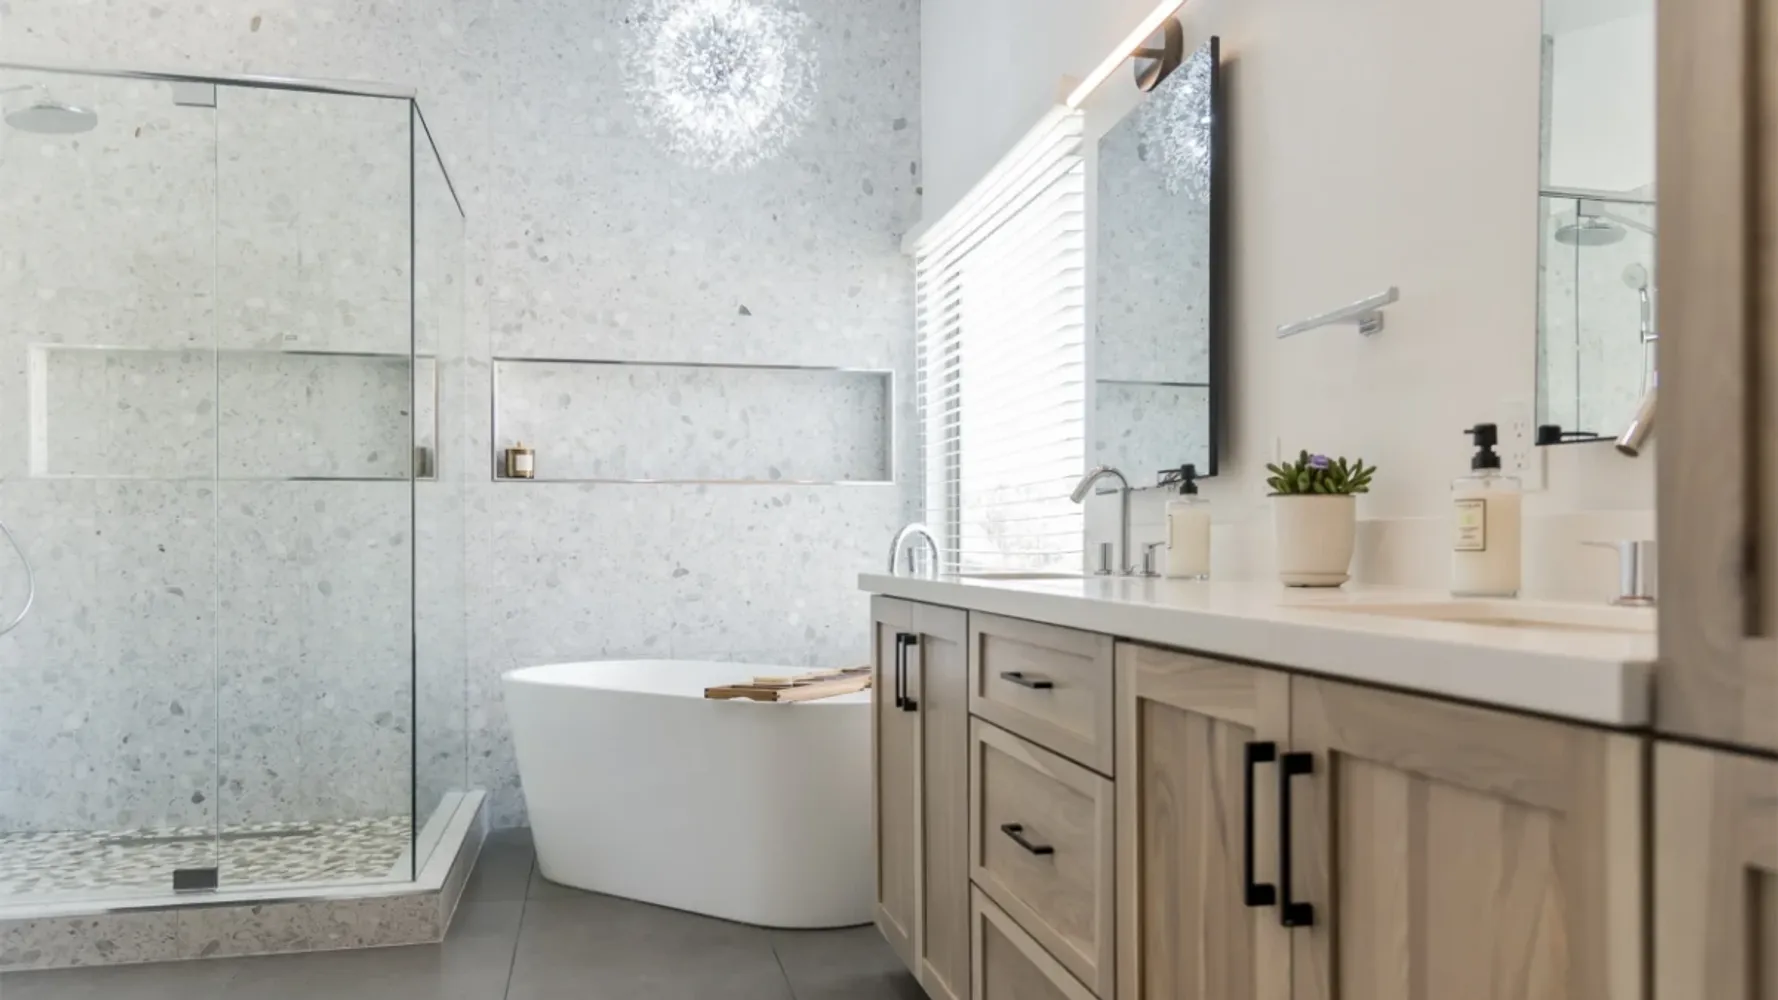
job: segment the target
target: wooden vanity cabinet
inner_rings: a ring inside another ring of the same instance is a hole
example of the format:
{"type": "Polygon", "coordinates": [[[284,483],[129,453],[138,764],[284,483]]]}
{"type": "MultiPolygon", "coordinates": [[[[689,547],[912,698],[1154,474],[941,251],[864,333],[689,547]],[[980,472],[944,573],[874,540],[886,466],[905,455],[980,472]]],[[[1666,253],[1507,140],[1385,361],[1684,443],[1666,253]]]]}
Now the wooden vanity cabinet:
{"type": "Polygon", "coordinates": [[[968,841],[968,632],[966,612],[878,596],[872,599],[873,657],[873,823],[876,846],[875,921],[892,948],[935,1000],[967,1000],[970,996],[970,911],[968,841]]]}
{"type": "Polygon", "coordinates": [[[1290,994],[1290,936],[1265,898],[1276,898],[1277,754],[1287,746],[1289,682],[1287,674],[1121,642],[1116,648],[1117,850],[1117,987],[1119,1000],[1286,1000],[1290,994]]]}
{"type": "Polygon", "coordinates": [[[1530,1000],[1642,1000],[1645,976],[1643,796],[1645,742],[1636,736],[1122,643],[1117,648],[1119,1000],[1418,1000],[1425,997],[1530,1000]]]}
{"type": "MultiPolygon", "coordinates": [[[[878,925],[934,1000],[1040,997],[1077,1000],[1648,1000],[1648,740],[1624,733],[1120,641],[1103,653],[1096,637],[878,597],[875,603],[878,925]],[[1115,711],[1109,724],[1087,708],[1108,693],[1115,711]],[[1110,661],[1109,679],[1095,679],[1085,663],[1110,661]],[[1015,692],[985,682],[1008,673],[1015,692]]],[[[1676,985],[1654,1000],[1778,999],[1778,973],[1715,940],[1778,936],[1778,835],[1778,763],[1684,750],[1663,753],[1661,785],[1679,784],[1693,800],[1660,802],[1659,828],[1674,859],[1659,878],[1687,884],[1674,940],[1676,985]],[[1722,992],[1717,978],[1726,975],[1767,976],[1767,992],[1722,992]]]]}
{"type": "Polygon", "coordinates": [[[917,718],[903,709],[903,642],[912,629],[912,604],[879,596],[872,599],[873,665],[873,833],[876,845],[874,919],[893,951],[911,971],[917,971],[914,951],[919,863],[917,848],[920,795],[917,718]]]}
{"type": "Polygon", "coordinates": [[[1524,1000],[1642,1000],[1644,987],[1643,796],[1645,741],[1632,735],[1295,675],[1290,684],[1290,761],[1299,762],[1279,806],[1290,811],[1291,877],[1280,874],[1280,906],[1305,905],[1293,930],[1291,970],[1293,1000],[1502,997],[1524,1000]]]}
{"type": "Polygon", "coordinates": [[[1778,1000],[1778,760],[1662,741],[1654,750],[1655,817],[1653,826],[1655,974],[1653,1000],[1778,1000]]]}
{"type": "Polygon", "coordinates": [[[1742,0],[1661,0],[1656,7],[1659,206],[1657,247],[1659,408],[1655,432],[1658,497],[1660,667],[1656,674],[1656,722],[1659,732],[1778,752],[1778,432],[1778,202],[1770,182],[1778,166],[1778,21],[1742,0]]]}

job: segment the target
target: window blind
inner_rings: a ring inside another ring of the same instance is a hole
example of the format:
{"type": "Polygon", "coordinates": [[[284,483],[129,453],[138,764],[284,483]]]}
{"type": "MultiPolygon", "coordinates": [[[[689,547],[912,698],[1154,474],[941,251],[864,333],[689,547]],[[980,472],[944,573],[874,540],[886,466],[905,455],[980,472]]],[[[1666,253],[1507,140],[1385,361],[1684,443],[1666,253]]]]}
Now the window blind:
{"type": "Polygon", "coordinates": [[[1083,120],[1078,112],[1054,110],[953,209],[914,242],[916,309],[916,389],[926,517],[938,538],[946,571],[1047,570],[1079,571],[1082,560],[1084,516],[1068,495],[1085,467],[1085,275],[1083,120]]]}

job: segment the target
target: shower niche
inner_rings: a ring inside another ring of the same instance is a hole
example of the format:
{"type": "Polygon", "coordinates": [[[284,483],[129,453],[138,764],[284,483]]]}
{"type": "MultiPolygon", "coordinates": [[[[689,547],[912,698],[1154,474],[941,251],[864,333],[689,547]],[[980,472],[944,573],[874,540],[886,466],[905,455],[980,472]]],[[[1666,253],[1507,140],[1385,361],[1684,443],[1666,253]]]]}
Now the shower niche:
{"type": "MultiPolygon", "coordinates": [[[[0,919],[46,906],[143,907],[187,890],[273,895],[415,882],[480,799],[467,784],[463,504],[467,480],[462,211],[413,93],[387,86],[0,66],[0,409],[18,433],[0,439],[0,512],[35,569],[36,602],[20,627],[0,642],[0,919]]],[[[26,590],[24,564],[0,551],[0,621],[15,614],[26,590]]]]}
{"type": "Polygon", "coordinates": [[[1634,454],[1643,443],[1630,430],[1654,399],[1657,295],[1655,202],[1654,0],[1543,0],[1540,152],[1537,387],[1539,443],[1552,444],[1619,439],[1624,451],[1634,454]]]}

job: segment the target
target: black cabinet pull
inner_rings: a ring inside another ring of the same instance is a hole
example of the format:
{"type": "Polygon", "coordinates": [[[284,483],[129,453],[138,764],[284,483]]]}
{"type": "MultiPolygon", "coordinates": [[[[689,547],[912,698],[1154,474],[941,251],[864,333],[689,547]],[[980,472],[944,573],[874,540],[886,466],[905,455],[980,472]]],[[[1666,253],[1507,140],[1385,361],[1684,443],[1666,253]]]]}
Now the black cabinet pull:
{"type": "Polygon", "coordinates": [[[999,674],[1000,678],[1016,685],[1034,690],[1049,690],[1055,686],[1051,680],[1028,676],[1020,671],[1004,671],[999,674]]]}
{"type": "Polygon", "coordinates": [[[1293,898],[1292,831],[1292,807],[1291,778],[1300,775],[1311,775],[1314,771],[1313,755],[1305,752],[1284,753],[1280,759],[1280,842],[1279,869],[1280,893],[1282,899],[1281,922],[1284,927],[1308,927],[1314,924],[1314,909],[1311,903],[1298,901],[1293,898]]]}
{"type": "Polygon", "coordinates": [[[1042,856],[1054,854],[1054,846],[1033,843],[1024,836],[1024,829],[1022,824],[1013,823],[1001,824],[1000,830],[1007,836],[1024,849],[1034,855],[1042,856]]]}
{"type": "Polygon", "coordinates": [[[893,691],[895,705],[896,709],[903,709],[905,704],[905,697],[906,633],[898,632],[895,637],[895,655],[893,691]]]}
{"type": "Polygon", "coordinates": [[[1276,888],[1273,884],[1255,882],[1255,769],[1258,764],[1276,762],[1276,744],[1268,741],[1246,742],[1245,749],[1243,816],[1244,828],[1243,858],[1244,903],[1250,908],[1276,905],[1276,888]]]}
{"type": "Polygon", "coordinates": [[[907,693],[909,687],[907,678],[908,668],[908,660],[907,651],[918,645],[918,634],[902,633],[897,637],[903,644],[901,656],[902,662],[902,696],[898,705],[903,711],[910,712],[917,711],[917,701],[907,693]]]}

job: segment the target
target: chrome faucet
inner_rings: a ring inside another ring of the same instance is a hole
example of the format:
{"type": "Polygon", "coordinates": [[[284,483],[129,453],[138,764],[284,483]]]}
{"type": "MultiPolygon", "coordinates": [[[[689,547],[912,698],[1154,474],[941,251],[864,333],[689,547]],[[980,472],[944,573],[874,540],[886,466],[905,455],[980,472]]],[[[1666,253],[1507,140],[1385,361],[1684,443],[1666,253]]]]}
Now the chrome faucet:
{"type": "MultiPolygon", "coordinates": [[[[1120,546],[1117,552],[1122,576],[1135,576],[1135,570],[1131,561],[1130,541],[1131,527],[1131,489],[1127,479],[1118,469],[1102,465],[1089,470],[1078,483],[1071,495],[1071,500],[1078,504],[1083,503],[1094,485],[1100,478],[1113,477],[1119,482],[1120,503],[1120,546]]],[[[1110,567],[1103,567],[1099,575],[1110,575],[1110,567]]]]}
{"type": "Polygon", "coordinates": [[[1614,605],[1632,607],[1650,607],[1656,604],[1655,542],[1651,540],[1625,540],[1621,541],[1586,541],[1583,545],[1616,550],[1619,558],[1619,576],[1618,595],[1610,602],[1614,605]]]}
{"type": "MultiPolygon", "coordinates": [[[[929,528],[921,523],[915,522],[907,525],[900,529],[894,538],[889,556],[889,574],[893,576],[897,575],[897,563],[903,552],[904,547],[910,538],[918,538],[922,540],[929,556],[929,576],[935,577],[939,574],[940,564],[940,551],[934,536],[929,528]]],[[[910,548],[905,561],[910,575],[913,575],[917,567],[910,548]]]]}

